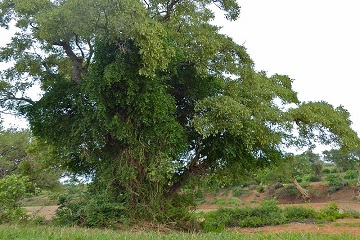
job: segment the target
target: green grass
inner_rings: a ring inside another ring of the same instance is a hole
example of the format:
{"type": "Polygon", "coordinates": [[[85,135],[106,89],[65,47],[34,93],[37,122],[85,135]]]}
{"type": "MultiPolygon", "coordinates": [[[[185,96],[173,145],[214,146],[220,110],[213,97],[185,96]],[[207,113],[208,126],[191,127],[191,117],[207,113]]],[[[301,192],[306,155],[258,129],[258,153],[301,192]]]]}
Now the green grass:
{"type": "Polygon", "coordinates": [[[26,207],[37,206],[50,206],[57,205],[58,201],[57,199],[49,199],[49,197],[45,195],[41,194],[41,195],[30,197],[32,198],[27,198],[21,201],[22,206],[26,207]]]}
{"type": "Polygon", "coordinates": [[[339,239],[348,240],[357,239],[359,238],[347,235],[336,235],[318,234],[298,233],[266,234],[243,234],[232,231],[225,231],[218,233],[185,233],[173,232],[165,234],[163,233],[140,231],[142,232],[127,232],[108,230],[74,228],[63,228],[43,226],[32,226],[0,225],[0,239],[5,240],[9,239],[13,240],[17,239],[26,240],[34,239],[41,240],[47,240],[51,239],[62,240],[78,240],[82,239],[91,240],[102,240],[125,239],[129,240],[136,239],[142,240],[155,239],[172,239],[176,240],[189,239],[203,240],[212,239],[216,240],[233,239],[242,239],[246,240],[265,239],[294,239],[325,240],[329,239],[332,240],[339,239]]]}
{"type": "Polygon", "coordinates": [[[225,206],[238,207],[242,206],[245,204],[238,198],[233,197],[229,199],[225,199],[219,198],[221,199],[215,198],[207,203],[207,205],[215,204],[220,207],[227,207],[225,206]]]}
{"type": "Polygon", "coordinates": [[[334,223],[334,226],[339,227],[343,226],[356,227],[360,227],[360,222],[354,222],[350,223],[334,223]]]}

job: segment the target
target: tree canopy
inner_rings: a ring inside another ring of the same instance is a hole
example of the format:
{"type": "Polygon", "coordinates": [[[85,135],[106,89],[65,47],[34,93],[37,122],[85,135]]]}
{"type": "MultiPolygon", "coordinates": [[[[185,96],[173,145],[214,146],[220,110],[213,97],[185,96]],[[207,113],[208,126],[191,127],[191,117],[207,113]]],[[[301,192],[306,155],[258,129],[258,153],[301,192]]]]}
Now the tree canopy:
{"type": "Polygon", "coordinates": [[[93,181],[91,190],[95,194],[105,194],[110,201],[124,202],[133,216],[140,216],[160,220],[159,214],[168,210],[169,205],[163,203],[165,199],[176,205],[172,200],[188,181],[198,176],[213,176],[231,181],[244,172],[274,163],[284,156],[284,146],[308,146],[317,142],[327,144],[332,143],[344,148],[352,148],[360,145],[357,135],[350,127],[349,113],[342,107],[335,108],[325,102],[300,102],[292,88],[292,79],[284,75],[269,76],[264,72],[255,72],[253,62],[245,48],[219,32],[220,27],[212,25],[214,14],[210,8],[214,4],[223,10],[229,20],[236,20],[240,13],[240,7],[235,0],[70,0],[5,0],[0,3],[0,25],[6,29],[12,22],[19,28],[11,42],[0,50],[0,60],[14,63],[12,67],[1,72],[0,93],[0,106],[9,111],[15,111],[29,119],[33,134],[57,149],[59,157],[55,164],[75,173],[89,175],[93,181]],[[36,101],[26,96],[26,90],[36,83],[42,87],[42,97],[36,101]]]}

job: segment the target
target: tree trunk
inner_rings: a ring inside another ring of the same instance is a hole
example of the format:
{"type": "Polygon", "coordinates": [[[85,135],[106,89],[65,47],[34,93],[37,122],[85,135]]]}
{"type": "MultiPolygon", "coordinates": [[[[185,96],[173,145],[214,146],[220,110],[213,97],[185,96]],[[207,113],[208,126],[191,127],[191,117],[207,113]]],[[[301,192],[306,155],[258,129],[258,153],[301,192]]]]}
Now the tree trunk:
{"type": "Polygon", "coordinates": [[[293,181],[297,189],[301,194],[302,195],[302,199],[306,202],[309,202],[310,200],[310,195],[309,191],[300,186],[295,177],[293,175],[293,181]]]}

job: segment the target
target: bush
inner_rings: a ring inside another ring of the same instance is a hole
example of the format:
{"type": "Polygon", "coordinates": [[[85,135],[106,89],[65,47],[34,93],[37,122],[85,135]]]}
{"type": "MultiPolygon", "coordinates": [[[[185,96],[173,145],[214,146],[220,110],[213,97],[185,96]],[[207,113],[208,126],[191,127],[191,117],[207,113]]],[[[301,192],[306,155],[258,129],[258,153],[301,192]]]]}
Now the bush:
{"type": "Polygon", "coordinates": [[[69,200],[64,197],[60,197],[60,205],[56,213],[56,217],[53,219],[55,224],[62,226],[70,226],[93,227],[106,227],[111,228],[115,227],[118,223],[122,223],[126,221],[127,217],[127,213],[124,206],[119,203],[110,202],[106,201],[106,198],[101,198],[100,196],[84,201],[75,202],[69,200]]]}
{"type": "Polygon", "coordinates": [[[315,218],[317,223],[331,222],[341,218],[343,218],[347,215],[345,214],[341,214],[339,211],[339,207],[335,204],[337,203],[330,203],[323,209],[322,209],[316,214],[316,218],[315,218]]]}
{"type": "Polygon", "coordinates": [[[319,176],[312,175],[308,176],[305,180],[311,182],[317,182],[321,181],[321,177],[319,176]]]}
{"type": "Polygon", "coordinates": [[[10,175],[0,180],[0,222],[17,222],[25,220],[27,219],[26,211],[20,208],[19,201],[25,198],[28,194],[29,189],[31,188],[31,184],[28,181],[27,177],[16,175],[10,175]]]}
{"type": "Polygon", "coordinates": [[[326,168],[321,171],[325,174],[330,174],[330,169],[326,168]]]}
{"type": "Polygon", "coordinates": [[[222,230],[226,227],[259,227],[269,225],[278,225],[293,222],[304,222],[311,221],[321,223],[331,221],[348,216],[359,216],[354,213],[347,213],[341,214],[337,205],[333,203],[328,205],[327,207],[317,212],[315,210],[301,207],[288,207],[284,209],[280,209],[277,205],[277,201],[272,200],[261,202],[260,207],[252,208],[248,207],[219,209],[215,211],[204,213],[200,213],[199,216],[198,221],[205,232],[218,232],[222,230]]]}
{"type": "Polygon", "coordinates": [[[343,187],[343,182],[340,176],[332,174],[330,174],[326,177],[326,181],[330,182],[329,183],[328,194],[333,193],[337,191],[343,187]]]}
{"type": "Polygon", "coordinates": [[[348,170],[344,176],[344,179],[349,179],[349,180],[353,179],[357,179],[359,174],[358,175],[358,171],[356,170],[349,170],[349,172],[348,170]]]}
{"type": "Polygon", "coordinates": [[[254,208],[247,207],[237,208],[228,209],[228,208],[206,213],[200,218],[205,220],[201,222],[202,229],[207,232],[212,231],[220,231],[226,227],[259,227],[269,225],[276,225],[285,223],[286,218],[285,220],[282,210],[277,206],[278,202],[273,200],[265,201],[260,204],[260,207],[254,208]]]}
{"type": "Polygon", "coordinates": [[[19,201],[23,199],[27,196],[29,185],[27,177],[25,177],[17,175],[10,175],[1,180],[0,178],[0,210],[3,209],[13,209],[17,207],[18,207],[19,201]]]}
{"type": "Polygon", "coordinates": [[[17,208],[9,209],[5,209],[0,215],[0,223],[22,223],[27,221],[28,220],[28,216],[25,209],[18,207],[17,208]]]}
{"type": "Polygon", "coordinates": [[[360,217],[360,212],[356,210],[348,208],[347,207],[344,211],[344,217],[348,218],[352,218],[359,219],[360,217]]]}
{"type": "Polygon", "coordinates": [[[287,221],[290,222],[296,221],[301,222],[302,222],[306,221],[310,219],[314,219],[316,215],[316,211],[314,209],[310,209],[301,207],[288,207],[284,209],[284,215],[287,221]]]}

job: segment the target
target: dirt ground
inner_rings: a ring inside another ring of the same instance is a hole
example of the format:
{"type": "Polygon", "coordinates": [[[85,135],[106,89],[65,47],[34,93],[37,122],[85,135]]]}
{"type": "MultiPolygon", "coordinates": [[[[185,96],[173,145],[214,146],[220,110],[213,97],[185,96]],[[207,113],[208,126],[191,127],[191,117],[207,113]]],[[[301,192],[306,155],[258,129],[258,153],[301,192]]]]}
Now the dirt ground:
{"type": "Polygon", "coordinates": [[[25,207],[25,208],[28,212],[29,215],[34,215],[41,216],[45,218],[45,220],[51,220],[55,215],[56,209],[57,211],[58,206],[36,206],[32,207],[25,207]]]}
{"type": "MultiPolygon", "coordinates": [[[[328,186],[323,183],[312,183],[308,188],[311,194],[311,202],[304,203],[300,196],[294,193],[290,194],[283,191],[283,187],[274,192],[274,195],[269,194],[269,189],[263,193],[259,193],[255,190],[240,197],[240,200],[244,206],[257,206],[262,200],[266,199],[273,198],[279,201],[280,207],[293,206],[300,206],[312,208],[318,210],[325,207],[331,202],[335,202],[339,207],[341,211],[350,209],[360,211],[360,200],[354,200],[354,194],[351,187],[345,187],[330,195],[327,192],[328,186]]],[[[257,228],[234,228],[233,231],[241,233],[276,233],[291,232],[314,233],[337,234],[347,234],[356,236],[360,236],[360,219],[341,219],[333,223],[321,224],[314,224],[294,223],[278,226],[269,226],[257,228]]],[[[207,203],[201,204],[198,208],[199,211],[209,211],[217,209],[219,206],[215,204],[207,204],[215,198],[220,198],[229,199],[233,198],[231,191],[227,194],[220,193],[216,196],[211,193],[205,194],[205,199],[207,203]]],[[[50,220],[55,214],[57,206],[44,206],[42,207],[26,207],[30,215],[31,214],[35,214],[39,216],[43,216],[46,220],[50,220]]]]}
{"type": "Polygon", "coordinates": [[[270,234],[291,232],[292,233],[318,233],[336,235],[346,234],[354,236],[360,236],[360,219],[340,219],[333,223],[321,224],[313,224],[293,223],[284,225],[276,226],[270,226],[255,228],[235,228],[234,231],[240,233],[245,233],[250,234],[257,233],[270,234]]]}

